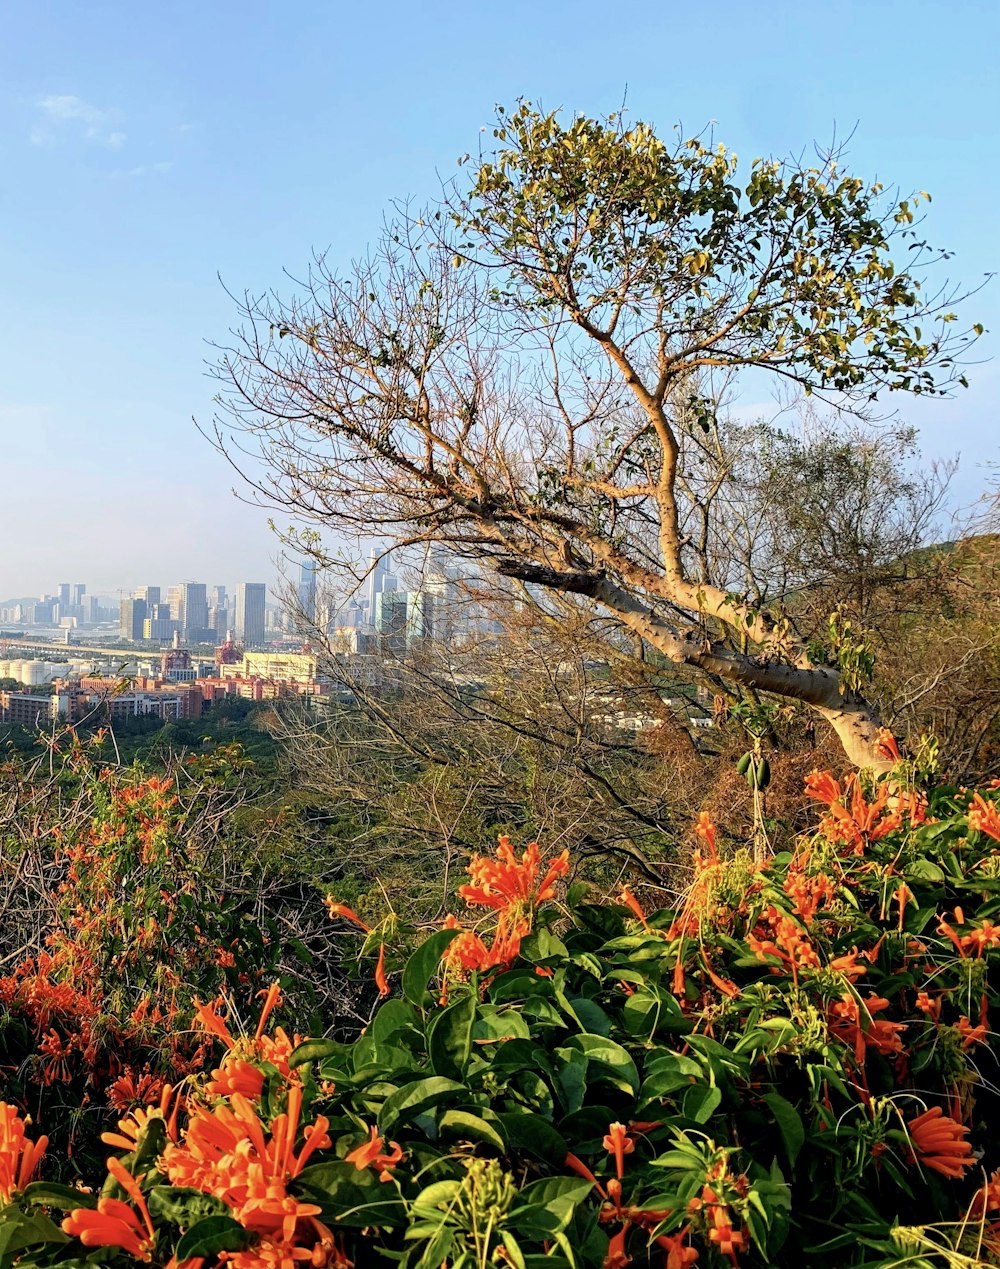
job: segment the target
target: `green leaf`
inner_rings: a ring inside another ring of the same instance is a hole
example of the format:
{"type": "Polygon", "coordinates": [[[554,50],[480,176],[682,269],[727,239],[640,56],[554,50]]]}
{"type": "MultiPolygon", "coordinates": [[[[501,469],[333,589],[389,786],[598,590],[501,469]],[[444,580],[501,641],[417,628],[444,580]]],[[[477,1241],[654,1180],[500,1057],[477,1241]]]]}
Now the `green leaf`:
{"type": "Polygon", "coordinates": [[[289,1058],[289,1065],[292,1070],[311,1061],[321,1061],[330,1057],[345,1057],[350,1047],[333,1039],[319,1039],[307,1039],[295,1048],[289,1058]]]}
{"type": "Polygon", "coordinates": [[[43,1181],[36,1181],[28,1184],[22,1192],[23,1199],[33,1205],[50,1207],[66,1211],[79,1208],[92,1209],[97,1207],[98,1195],[91,1193],[85,1193],[73,1187],[53,1182],[43,1181]]]}
{"type": "Polygon", "coordinates": [[[497,1116],[511,1149],[526,1151],[542,1161],[556,1167],[564,1166],[568,1148],[566,1140],[546,1118],[531,1111],[518,1110],[501,1112],[497,1116]]]}
{"type": "Polygon", "coordinates": [[[805,1129],[801,1118],[795,1107],[781,1095],[772,1092],[764,1095],[763,1099],[770,1110],[781,1133],[789,1163],[793,1168],[805,1140],[805,1129]]]}
{"type": "Polygon", "coordinates": [[[322,1220],[357,1227],[372,1225],[384,1228],[395,1228],[407,1223],[407,1214],[393,1186],[381,1183],[376,1173],[370,1168],[360,1170],[343,1160],[331,1160],[306,1167],[293,1182],[293,1191],[322,1206],[322,1220]]]}
{"type": "Polygon", "coordinates": [[[462,1110],[447,1110],[440,1117],[437,1125],[440,1136],[462,1140],[481,1141],[493,1146],[500,1154],[507,1150],[507,1143],[494,1124],[479,1116],[462,1110]]]}
{"type": "Polygon", "coordinates": [[[184,1228],[191,1228],[198,1222],[210,1216],[228,1215],[228,1209],[221,1200],[193,1188],[168,1185],[156,1185],[150,1191],[147,1200],[151,1215],[184,1228]]]}
{"type": "Polygon", "coordinates": [[[703,1083],[690,1086],[684,1096],[682,1106],[682,1113],[685,1118],[690,1119],[699,1124],[706,1124],[720,1105],[722,1098],[721,1089],[715,1085],[703,1083]]]}
{"type": "Polygon", "coordinates": [[[379,1007],[366,1032],[378,1043],[387,1041],[398,1032],[410,1027],[420,1028],[419,1016],[413,1006],[408,1001],[397,999],[389,999],[379,1007]]]}
{"type": "Polygon", "coordinates": [[[424,941],[409,958],[403,971],[401,983],[404,997],[420,1009],[432,1003],[428,988],[429,981],[439,970],[442,955],[460,931],[455,929],[448,929],[435,932],[424,941]]]}
{"type": "Polygon", "coordinates": [[[512,1223],[522,1232],[530,1232],[540,1237],[552,1237],[565,1230],[573,1218],[577,1205],[585,1202],[591,1194],[593,1188],[590,1182],[584,1179],[561,1177],[541,1178],[529,1184],[520,1191],[511,1210],[512,1223]]]}
{"type": "Polygon", "coordinates": [[[433,1076],[408,1083],[387,1097],[378,1115],[380,1131],[385,1135],[392,1133],[398,1124],[410,1122],[425,1111],[441,1103],[455,1098],[457,1094],[468,1095],[465,1086],[452,1079],[439,1076],[433,1076]]]}
{"type": "Polygon", "coordinates": [[[590,1068],[589,1077],[604,1080],[623,1090],[638,1093],[640,1081],[635,1063],[623,1046],[606,1037],[588,1033],[572,1036],[564,1048],[578,1051],[586,1057],[590,1068]]]}
{"type": "Polygon", "coordinates": [[[180,1239],[174,1252],[177,1262],[194,1257],[208,1257],[223,1251],[237,1251],[245,1249],[254,1239],[254,1235],[230,1216],[214,1215],[198,1221],[180,1239]]]}
{"type": "Polygon", "coordinates": [[[460,1080],[464,1079],[469,1062],[478,1002],[473,992],[469,991],[467,995],[435,1015],[428,1032],[427,1044],[431,1067],[436,1074],[460,1080]]]}
{"type": "Polygon", "coordinates": [[[13,1253],[34,1245],[49,1243],[65,1244],[71,1240],[46,1214],[38,1212],[26,1213],[12,1206],[3,1210],[0,1220],[0,1263],[7,1265],[22,1261],[20,1256],[15,1257],[13,1253]]]}
{"type": "Polygon", "coordinates": [[[944,871],[929,859],[921,857],[909,863],[904,870],[904,876],[909,880],[921,881],[933,883],[940,883],[944,881],[945,877],[944,871]]]}

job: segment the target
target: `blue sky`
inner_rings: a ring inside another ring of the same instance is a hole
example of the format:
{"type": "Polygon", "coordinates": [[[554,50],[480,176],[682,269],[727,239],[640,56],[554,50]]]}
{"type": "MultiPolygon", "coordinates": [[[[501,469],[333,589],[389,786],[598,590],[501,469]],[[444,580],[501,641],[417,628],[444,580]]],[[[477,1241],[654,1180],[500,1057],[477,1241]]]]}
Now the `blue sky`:
{"type": "MultiPolygon", "coordinates": [[[[857,173],[933,193],[927,236],[955,250],[952,272],[970,286],[1000,265],[997,241],[1000,6],[993,0],[871,0],[855,3],[640,0],[629,6],[574,0],[444,3],[181,0],[159,5],[71,0],[32,0],[5,10],[0,59],[0,152],[2,156],[0,308],[0,599],[82,579],[95,591],[190,578],[211,583],[273,578],[277,548],[263,515],[232,498],[230,472],[192,425],[212,417],[206,341],[223,339],[234,312],[217,278],[237,291],[282,286],[282,270],[299,271],[315,247],[344,260],[363,249],[392,197],[428,198],[492,118],[492,105],[521,96],[588,114],[616,110],[626,89],[632,116],[693,132],[715,119],[717,137],[745,156],[792,153],[857,127],[848,163],[857,173]]],[[[970,499],[984,484],[997,450],[997,365],[973,367],[971,389],[953,401],[905,408],[930,455],[962,455],[961,493],[970,499]]],[[[989,328],[980,354],[996,358],[1000,286],[995,282],[962,310],[989,328]]]]}

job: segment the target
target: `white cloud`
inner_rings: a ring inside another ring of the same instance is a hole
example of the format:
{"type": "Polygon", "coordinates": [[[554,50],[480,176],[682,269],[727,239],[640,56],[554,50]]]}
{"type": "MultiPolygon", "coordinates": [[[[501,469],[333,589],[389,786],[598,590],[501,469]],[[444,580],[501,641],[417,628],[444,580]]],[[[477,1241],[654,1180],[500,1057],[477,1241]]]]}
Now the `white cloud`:
{"type": "Polygon", "coordinates": [[[30,138],[33,144],[46,144],[64,135],[75,135],[87,141],[112,149],[119,149],[127,141],[127,134],[118,127],[119,116],[117,111],[99,108],[74,95],[47,95],[34,103],[42,116],[31,129],[30,138]]]}
{"type": "Polygon", "coordinates": [[[173,166],[172,161],[160,161],[155,163],[139,165],[122,172],[115,173],[116,176],[140,177],[152,174],[158,174],[168,172],[173,166]]]}

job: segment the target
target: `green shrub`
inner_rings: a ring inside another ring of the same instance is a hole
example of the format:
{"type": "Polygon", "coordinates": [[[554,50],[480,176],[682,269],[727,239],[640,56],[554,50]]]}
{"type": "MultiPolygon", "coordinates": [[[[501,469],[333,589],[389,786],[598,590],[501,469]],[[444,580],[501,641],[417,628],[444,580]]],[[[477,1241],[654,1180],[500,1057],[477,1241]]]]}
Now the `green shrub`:
{"type": "Polygon", "coordinates": [[[103,1197],[84,1197],[20,1173],[17,1125],[0,1142],[0,1265],[80,1264],[86,1247],[107,1246],[103,1258],[191,1266],[400,1266],[421,1269],[665,1266],[907,1266],[1000,1264],[1000,1180],[991,1010],[996,1010],[1000,956],[1000,816],[994,791],[908,790],[898,777],[875,788],[814,773],[807,790],[824,806],[818,832],[759,867],[743,852],[727,857],[702,816],[692,884],[678,907],[647,914],[627,890],[618,904],[596,903],[577,885],[555,900],[567,860],[544,861],[533,844],[519,859],[504,840],[496,858],[475,859],[462,898],[489,917],[467,929],[452,917],[397,966],[384,929],[366,930],[363,955],[377,955],[376,980],[385,998],[356,1041],[297,1040],[281,1031],[234,1037],[214,1009],[200,1010],[201,1023],[227,1050],[210,1078],[195,1077],[120,1123],[103,1197]]]}

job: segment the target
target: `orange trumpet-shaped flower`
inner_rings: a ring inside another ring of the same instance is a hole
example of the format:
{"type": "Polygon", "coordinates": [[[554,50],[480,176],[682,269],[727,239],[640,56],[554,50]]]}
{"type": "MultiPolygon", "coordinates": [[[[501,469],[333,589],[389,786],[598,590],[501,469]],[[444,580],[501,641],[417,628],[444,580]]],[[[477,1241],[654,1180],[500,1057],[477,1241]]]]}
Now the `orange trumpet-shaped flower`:
{"type": "Polygon", "coordinates": [[[315,1150],[329,1147],[328,1120],[321,1116],[304,1131],[305,1142],[296,1153],[295,1144],[302,1108],[302,1087],[293,1084],[289,1089],[286,1112],[276,1116],[266,1131],[251,1103],[240,1094],[233,1094],[228,1103],[211,1110],[196,1106],[181,1143],[166,1146],[159,1165],[174,1186],[189,1186],[223,1200],[243,1226],[262,1236],[292,1240],[298,1220],[314,1217],[321,1209],[294,1199],[287,1192],[287,1183],[299,1174],[315,1150]]]}
{"type": "Polygon", "coordinates": [[[939,1106],[935,1106],[909,1122],[907,1126],[912,1144],[914,1156],[917,1162],[947,1177],[960,1179],[966,1170],[975,1164],[971,1146],[964,1138],[969,1129],[943,1113],[939,1106]]]}
{"type": "MultiPolygon", "coordinates": [[[[716,845],[716,826],[707,811],[701,811],[698,816],[694,826],[695,833],[705,844],[708,854],[708,862],[717,863],[718,859],[716,845]]],[[[696,863],[702,863],[700,852],[696,852],[696,863]]]]}
{"type": "Polygon", "coordinates": [[[371,933],[371,928],[348,906],[334,901],[330,895],[325,898],[325,905],[331,917],[341,917],[353,923],[366,933],[371,933]]]}
{"type": "Polygon", "coordinates": [[[649,929],[648,922],[644,911],[628,885],[622,886],[621,901],[633,914],[640,922],[644,929],[649,929]]]}
{"type": "Polygon", "coordinates": [[[18,1115],[15,1107],[0,1101],[0,1199],[4,1204],[9,1203],[14,1192],[23,1189],[31,1179],[48,1144],[48,1138],[42,1135],[37,1142],[31,1142],[25,1135],[25,1123],[18,1115]]]}
{"type": "Polygon", "coordinates": [[[604,1136],[602,1144],[606,1150],[614,1156],[617,1176],[619,1180],[623,1177],[624,1167],[624,1155],[632,1153],[635,1147],[635,1143],[627,1134],[627,1130],[624,1125],[619,1122],[610,1123],[608,1133],[604,1136]]]}
{"type": "Polygon", "coordinates": [[[877,734],[875,748],[880,757],[897,762],[901,761],[901,755],[896,738],[887,728],[881,728],[877,734]]]}
{"type": "Polygon", "coordinates": [[[79,1239],[86,1247],[117,1247],[129,1253],[135,1259],[148,1262],[152,1259],[152,1244],[147,1231],[131,1207],[127,1203],[111,1198],[103,1197],[98,1200],[97,1209],[75,1209],[61,1222],[64,1232],[79,1239]]]}
{"type": "Polygon", "coordinates": [[[501,911],[516,907],[533,908],[555,895],[555,880],[569,872],[569,851],[565,850],[549,862],[545,873],[540,872],[544,862],[537,842],[531,842],[518,860],[507,836],[500,836],[495,859],[475,855],[470,862],[469,873],[472,884],[459,886],[459,894],[471,905],[487,906],[501,911]]]}
{"type": "Polygon", "coordinates": [[[382,997],[389,996],[391,989],[386,977],[384,964],[385,960],[385,947],[384,943],[380,943],[377,963],[374,975],[375,982],[382,997]]]}
{"type": "Polygon", "coordinates": [[[1000,810],[994,802],[986,800],[981,793],[976,793],[972,799],[968,813],[968,822],[970,830],[982,832],[996,840],[1000,841],[1000,810]]]}
{"type": "Polygon", "coordinates": [[[842,794],[842,787],[829,771],[820,771],[815,769],[805,777],[805,791],[807,795],[824,803],[828,806],[840,801],[842,794]]]}
{"type": "Polygon", "coordinates": [[[155,1232],[146,1201],[135,1179],[116,1158],[110,1158],[107,1162],[108,1171],[134,1202],[139,1211],[139,1216],[128,1203],[108,1197],[99,1198],[96,1209],[73,1209],[62,1223],[63,1232],[78,1238],[87,1247],[119,1247],[137,1259],[147,1262],[151,1260],[155,1232]]]}
{"type": "Polygon", "coordinates": [[[683,1245],[687,1232],[686,1227],[672,1236],[662,1235],[656,1238],[656,1244],[667,1252],[665,1269],[685,1269],[698,1261],[698,1251],[692,1247],[683,1245]]]}
{"type": "Polygon", "coordinates": [[[360,1171],[368,1167],[374,1168],[380,1175],[380,1180],[385,1181],[390,1179],[388,1171],[404,1158],[402,1148],[395,1142],[390,1143],[390,1152],[385,1154],[383,1138],[379,1134],[374,1124],[370,1129],[369,1140],[346,1155],[344,1161],[353,1163],[356,1169],[360,1171]]]}
{"type": "Polygon", "coordinates": [[[632,1262],[632,1258],[625,1252],[625,1240],[628,1226],[623,1226],[609,1241],[609,1246],[603,1264],[603,1269],[624,1269],[632,1262]]]}

